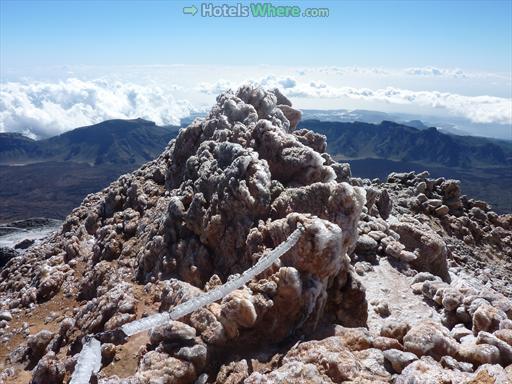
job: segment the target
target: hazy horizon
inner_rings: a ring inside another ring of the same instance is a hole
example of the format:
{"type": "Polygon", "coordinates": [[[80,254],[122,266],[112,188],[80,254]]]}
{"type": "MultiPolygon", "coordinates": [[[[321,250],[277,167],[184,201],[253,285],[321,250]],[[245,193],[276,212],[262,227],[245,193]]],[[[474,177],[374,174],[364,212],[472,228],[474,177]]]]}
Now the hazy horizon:
{"type": "Polygon", "coordinates": [[[500,1],[446,2],[272,2],[277,5],[321,6],[330,9],[328,18],[212,18],[182,14],[182,8],[193,3],[156,1],[121,3],[113,1],[100,2],[15,1],[2,0],[0,17],[0,132],[15,131],[34,137],[47,137],[67,130],[113,118],[145,118],[161,125],[174,124],[191,113],[208,109],[220,92],[247,82],[256,82],[268,88],[279,87],[301,109],[360,109],[414,115],[476,135],[512,139],[512,3],[500,1]]]}

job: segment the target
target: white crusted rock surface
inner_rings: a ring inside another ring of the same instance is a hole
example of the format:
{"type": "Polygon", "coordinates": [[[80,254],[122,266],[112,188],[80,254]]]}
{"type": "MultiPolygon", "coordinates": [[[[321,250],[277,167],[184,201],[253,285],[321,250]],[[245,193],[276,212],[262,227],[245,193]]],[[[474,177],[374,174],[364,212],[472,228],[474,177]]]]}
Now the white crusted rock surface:
{"type": "Polygon", "coordinates": [[[58,232],[9,261],[0,273],[0,382],[65,383],[75,376],[91,376],[100,384],[191,383],[428,383],[501,383],[511,373],[512,285],[512,215],[497,216],[488,205],[463,196],[457,180],[431,179],[427,173],[392,173],[385,182],[353,178],[348,164],[339,164],[327,153],[326,137],[298,125],[301,114],[281,92],[249,85],[220,94],[208,115],[183,129],[158,158],[123,176],[98,193],[89,195],[68,217],[58,232]]]}

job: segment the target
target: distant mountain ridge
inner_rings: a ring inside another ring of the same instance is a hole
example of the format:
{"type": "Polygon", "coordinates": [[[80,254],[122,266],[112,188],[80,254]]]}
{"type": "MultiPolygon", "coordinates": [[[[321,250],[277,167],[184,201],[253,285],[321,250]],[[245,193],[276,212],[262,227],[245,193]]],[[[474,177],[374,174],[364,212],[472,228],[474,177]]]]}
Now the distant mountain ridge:
{"type": "Polygon", "coordinates": [[[38,141],[33,140],[18,133],[0,133],[0,210],[0,222],[39,216],[62,219],[90,193],[99,191],[122,174],[131,171],[160,155],[170,140],[176,136],[180,128],[171,126],[163,127],[142,119],[132,120],[111,120],[85,127],[78,128],[54,137],[38,141]]]}
{"type": "Polygon", "coordinates": [[[419,129],[389,121],[384,121],[379,124],[356,122],[328,122],[316,120],[305,120],[299,124],[299,128],[308,128],[327,137],[327,151],[337,160],[350,163],[353,175],[357,177],[385,179],[389,173],[398,171],[403,172],[428,170],[433,177],[455,178],[461,181],[462,188],[469,196],[488,201],[497,212],[512,212],[512,194],[509,189],[512,182],[512,142],[473,136],[461,136],[443,133],[435,128],[419,129]]]}
{"type": "Polygon", "coordinates": [[[419,129],[389,121],[384,121],[379,124],[375,124],[359,122],[328,122],[316,120],[305,120],[299,124],[299,128],[304,127],[325,135],[328,143],[328,152],[340,159],[352,159],[379,158],[396,161],[417,162],[422,164],[462,168],[508,166],[512,165],[512,143],[505,141],[472,136],[457,136],[443,133],[435,128],[419,129]]]}
{"type": "MultiPolygon", "coordinates": [[[[136,119],[132,120],[112,120],[76,129],[54,137],[38,141],[26,137],[18,133],[0,133],[0,179],[8,181],[0,183],[0,222],[36,216],[42,216],[62,219],[88,194],[102,189],[123,173],[130,172],[161,154],[168,143],[178,134],[180,127],[160,127],[147,120],[136,119]]],[[[490,201],[496,210],[502,212],[512,212],[511,197],[507,190],[512,180],[511,164],[512,152],[512,142],[469,136],[456,136],[442,133],[434,128],[416,128],[388,121],[377,124],[357,122],[327,122],[316,120],[305,120],[299,124],[299,129],[304,127],[327,136],[328,150],[337,160],[350,162],[353,166],[353,174],[357,177],[383,177],[394,170],[429,170],[433,175],[461,179],[465,191],[474,197],[490,201]]]]}
{"type": "Polygon", "coordinates": [[[439,130],[444,133],[467,136],[472,136],[494,138],[511,141],[512,139],[512,125],[508,124],[475,122],[465,118],[450,116],[438,116],[409,113],[400,113],[358,109],[354,110],[340,109],[304,109],[302,112],[302,120],[316,120],[332,122],[362,122],[375,124],[379,124],[383,121],[392,121],[407,126],[423,129],[431,127],[435,127],[439,130]]]}
{"type": "Polygon", "coordinates": [[[170,140],[177,135],[180,127],[168,126],[158,126],[153,122],[141,119],[131,120],[109,120],[101,123],[72,130],[57,136],[42,140],[36,141],[16,133],[0,133],[0,165],[36,163],[51,161],[69,161],[94,165],[107,164],[130,164],[139,165],[158,156],[170,140]]]}

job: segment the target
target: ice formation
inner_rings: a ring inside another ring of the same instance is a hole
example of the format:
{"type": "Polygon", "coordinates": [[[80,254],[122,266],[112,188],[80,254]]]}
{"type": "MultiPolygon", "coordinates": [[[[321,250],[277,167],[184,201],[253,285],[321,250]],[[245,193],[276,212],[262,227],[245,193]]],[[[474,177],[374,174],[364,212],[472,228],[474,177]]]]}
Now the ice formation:
{"type": "Polygon", "coordinates": [[[98,372],[101,366],[101,343],[95,337],[89,337],[87,341],[85,342],[77,360],[75,368],[69,384],[84,384],[89,383],[92,374],[98,372]]]}
{"type": "MultiPolygon", "coordinates": [[[[121,329],[127,336],[131,336],[137,333],[154,328],[167,322],[171,319],[170,315],[167,311],[163,313],[157,313],[135,321],[128,323],[124,324],[121,329]]],[[[185,304],[184,305],[188,304],[188,302],[185,304]]]]}
{"type": "Polygon", "coordinates": [[[301,227],[295,230],[288,238],[288,239],[266,255],[261,258],[254,266],[245,271],[239,276],[212,290],[191,299],[177,306],[169,313],[159,313],[125,324],[121,328],[124,333],[128,336],[151,329],[164,324],[171,320],[177,320],[205,306],[223,298],[235,290],[243,286],[273,264],[279,258],[295,245],[304,229],[301,227]]]}

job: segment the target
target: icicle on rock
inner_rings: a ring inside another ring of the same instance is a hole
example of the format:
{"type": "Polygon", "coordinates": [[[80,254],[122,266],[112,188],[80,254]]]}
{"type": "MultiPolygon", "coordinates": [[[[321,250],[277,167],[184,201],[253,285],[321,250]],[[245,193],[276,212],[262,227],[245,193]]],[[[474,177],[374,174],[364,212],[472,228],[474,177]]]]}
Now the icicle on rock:
{"type": "Polygon", "coordinates": [[[151,329],[164,324],[171,320],[176,320],[185,316],[209,304],[221,299],[233,291],[241,287],[253,278],[269,267],[279,258],[293,247],[299,239],[304,227],[300,226],[282,243],[269,253],[261,258],[256,264],[244,272],[238,277],[213,290],[198,296],[188,301],[177,306],[169,313],[159,313],[125,324],[121,327],[122,331],[128,336],[151,329]]]}
{"type": "Polygon", "coordinates": [[[233,291],[241,287],[273,264],[278,259],[295,245],[299,239],[304,227],[300,226],[282,243],[269,253],[261,258],[255,265],[245,271],[238,277],[213,290],[201,295],[175,307],[170,314],[171,319],[176,320],[193,312],[224,297],[233,291]]]}
{"type": "Polygon", "coordinates": [[[120,328],[127,336],[131,336],[142,331],[149,330],[153,328],[166,323],[171,319],[168,312],[162,313],[157,313],[141,319],[125,324],[120,328]]]}
{"type": "Polygon", "coordinates": [[[74,372],[69,384],[88,384],[93,373],[98,372],[101,366],[101,344],[95,337],[90,337],[83,346],[77,361],[74,372]]]}

